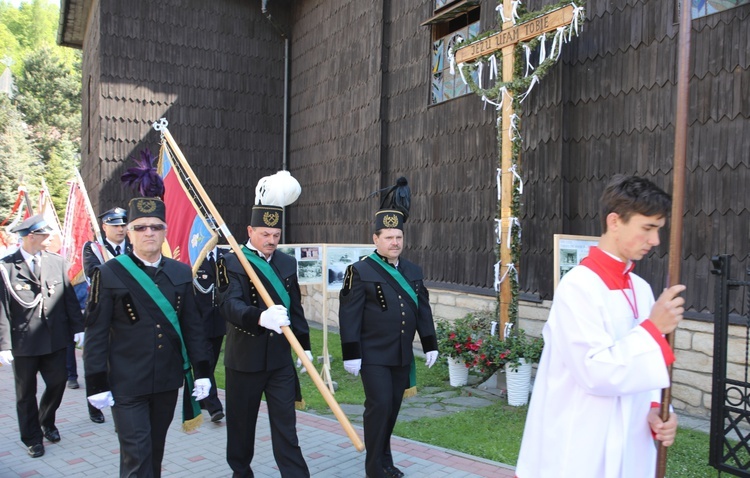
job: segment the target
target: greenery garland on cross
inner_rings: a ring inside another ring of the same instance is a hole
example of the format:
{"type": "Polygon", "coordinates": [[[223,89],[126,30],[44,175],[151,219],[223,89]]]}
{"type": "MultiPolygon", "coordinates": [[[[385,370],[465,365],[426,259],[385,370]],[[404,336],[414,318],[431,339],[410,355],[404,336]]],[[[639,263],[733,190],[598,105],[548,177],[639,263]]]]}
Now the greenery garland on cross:
{"type": "Polygon", "coordinates": [[[452,69],[458,68],[461,77],[471,90],[482,98],[485,107],[489,104],[494,106],[498,112],[497,125],[499,152],[498,185],[498,200],[497,238],[499,262],[495,265],[495,288],[499,293],[499,316],[501,333],[507,334],[507,326],[516,322],[518,314],[518,300],[519,290],[517,265],[521,254],[521,231],[519,217],[523,185],[520,175],[520,152],[522,140],[518,116],[514,113],[533,88],[557,61],[563,45],[579,34],[584,18],[584,0],[573,2],[566,0],[534,12],[519,12],[521,0],[504,0],[497,7],[500,29],[486,32],[456,44],[453,54],[449,53],[452,69]],[[489,78],[495,83],[484,89],[482,85],[482,74],[485,64],[490,68],[489,78]],[[535,67],[531,65],[532,51],[538,51],[539,64],[535,67]],[[471,74],[476,71],[479,85],[471,74]],[[552,42],[547,53],[550,36],[552,42]],[[501,59],[495,56],[501,51],[501,59]],[[502,71],[502,77],[498,77],[498,71],[502,71]]]}

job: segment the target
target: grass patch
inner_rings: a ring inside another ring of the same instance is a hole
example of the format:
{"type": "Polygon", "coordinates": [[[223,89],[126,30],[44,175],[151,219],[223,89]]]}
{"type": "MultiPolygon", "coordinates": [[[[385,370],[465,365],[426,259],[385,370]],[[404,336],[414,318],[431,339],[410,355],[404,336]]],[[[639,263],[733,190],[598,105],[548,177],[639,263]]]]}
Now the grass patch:
{"type": "MultiPolygon", "coordinates": [[[[512,465],[516,465],[527,411],[527,407],[512,407],[502,400],[492,405],[479,409],[471,409],[437,418],[426,418],[409,422],[397,422],[394,435],[512,465]]],[[[709,435],[703,432],[684,429],[680,429],[674,446],[670,447],[668,455],[667,478],[702,478],[719,477],[718,471],[708,465],[709,435]]],[[[364,404],[364,394],[360,378],[347,373],[343,368],[339,335],[329,331],[329,352],[333,357],[331,368],[332,377],[338,384],[338,390],[334,396],[339,404],[364,404]]],[[[426,369],[423,359],[417,359],[417,387],[435,387],[441,390],[455,390],[448,383],[448,370],[444,360],[440,360],[432,369],[426,369]]],[[[315,413],[329,413],[328,406],[307,374],[300,374],[302,393],[307,405],[307,411],[315,413]]],[[[315,356],[322,355],[323,339],[322,329],[310,328],[312,351],[315,356]]],[[[225,388],[225,379],[222,351],[215,375],[219,388],[225,388]]]]}

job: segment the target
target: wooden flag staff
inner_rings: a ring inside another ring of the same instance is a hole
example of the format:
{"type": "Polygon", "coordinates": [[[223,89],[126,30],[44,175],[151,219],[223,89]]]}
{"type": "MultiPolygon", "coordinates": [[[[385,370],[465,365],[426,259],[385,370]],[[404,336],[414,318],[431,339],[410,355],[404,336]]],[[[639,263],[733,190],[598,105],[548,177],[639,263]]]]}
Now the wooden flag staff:
{"type": "MultiPolygon", "coordinates": [[[[209,217],[206,218],[214,229],[221,232],[222,236],[226,239],[239,260],[248,276],[266,305],[270,308],[274,303],[255,271],[245,257],[239,245],[207,194],[177,145],[166,126],[166,120],[162,119],[154,123],[153,128],[160,132],[163,138],[174,152],[175,156],[174,166],[178,168],[185,179],[185,184],[208,211],[209,217]]],[[[289,326],[283,326],[282,331],[328,405],[358,452],[364,450],[364,445],[343,411],[327,387],[289,326]]]]}
{"type": "MultiPolygon", "coordinates": [[[[677,94],[675,118],[675,139],[673,163],[673,184],[669,250],[668,279],[668,287],[679,284],[680,280],[685,181],[689,101],[689,71],[691,20],[691,6],[683,1],[678,38],[677,94]]],[[[670,386],[662,391],[660,414],[663,421],[667,421],[670,415],[672,366],[670,364],[668,371],[670,386]]],[[[666,475],[667,448],[660,443],[658,447],[656,477],[662,478],[666,475]]],[[[674,350],[674,331],[665,336],[670,346],[674,350]]]]}

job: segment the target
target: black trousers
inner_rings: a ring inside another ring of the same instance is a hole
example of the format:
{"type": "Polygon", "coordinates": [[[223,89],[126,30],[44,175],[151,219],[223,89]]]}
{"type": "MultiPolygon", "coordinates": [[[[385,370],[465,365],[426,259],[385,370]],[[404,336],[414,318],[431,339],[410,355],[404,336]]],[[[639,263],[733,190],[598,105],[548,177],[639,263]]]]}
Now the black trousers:
{"type": "Polygon", "coordinates": [[[66,385],[67,375],[65,360],[66,348],[48,354],[36,356],[21,356],[15,357],[12,363],[13,367],[16,393],[16,406],[21,440],[27,446],[42,443],[43,437],[41,427],[54,428],[56,412],[60,405],[66,385]],[[38,405],[36,400],[37,387],[37,373],[40,373],[45,384],[45,388],[38,405]]]}
{"type": "Polygon", "coordinates": [[[115,405],[111,408],[120,445],[120,478],[157,478],[161,476],[161,465],[163,457],[167,432],[173,418],[178,394],[178,389],[169,391],[140,396],[114,396],[115,405]]]}
{"type": "Polygon", "coordinates": [[[295,399],[296,373],[291,358],[288,365],[278,370],[248,373],[226,368],[227,461],[232,470],[234,478],[250,478],[254,477],[250,464],[254,455],[254,447],[257,419],[261,396],[265,392],[271,431],[272,445],[275,460],[283,478],[308,478],[310,474],[299,445],[296,430],[296,414],[294,406],[295,399]]]}
{"type": "Polygon", "coordinates": [[[207,397],[199,402],[201,409],[205,409],[211,414],[224,409],[218,397],[214,374],[221,350],[223,340],[223,336],[216,337],[210,338],[208,340],[212,349],[212,354],[210,366],[210,376],[211,388],[207,397]]]}
{"type": "MultiPolygon", "coordinates": [[[[67,380],[77,380],[78,376],[77,371],[77,366],[75,350],[76,350],[75,343],[70,343],[66,349],[66,358],[67,380]]],[[[93,407],[86,399],[89,415],[93,417],[98,416],[103,416],[103,412],[95,407],[93,407]]]]}
{"type": "Polygon", "coordinates": [[[409,382],[410,365],[404,366],[388,366],[363,364],[360,372],[365,394],[365,410],[363,415],[364,437],[366,452],[365,467],[368,478],[385,478],[383,467],[394,465],[390,446],[390,440],[399,412],[404,392],[409,382]]]}

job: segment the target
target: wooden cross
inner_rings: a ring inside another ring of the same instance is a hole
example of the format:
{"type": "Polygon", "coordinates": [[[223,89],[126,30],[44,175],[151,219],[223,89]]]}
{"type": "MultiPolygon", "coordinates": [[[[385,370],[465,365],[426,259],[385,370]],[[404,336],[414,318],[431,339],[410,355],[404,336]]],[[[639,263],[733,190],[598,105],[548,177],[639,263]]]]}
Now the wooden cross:
{"type": "MultiPolygon", "coordinates": [[[[512,0],[503,0],[503,18],[509,19],[502,24],[502,31],[458,49],[455,53],[455,64],[467,63],[500,50],[502,54],[502,82],[507,83],[513,81],[515,50],[518,43],[527,41],[570,24],[573,19],[575,6],[571,4],[515,26],[512,20],[512,0]]],[[[514,113],[511,92],[507,92],[508,97],[502,103],[500,134],[501,142],[501,199],[500,254],[501,267],[508,267],[512,262],[511,249],[508,245],[510,241],[503,240],[511,233],[513,175],[508,173],[512,166],[512,142],[509,138],[509,131],[511,127],[511,118],[514,113]]],[[[513,300],[509,273],[505,279],[501,282],[499,295],[500,309],[500,335],[504,332],[509,319],[509,308],[513,300]]]]}

